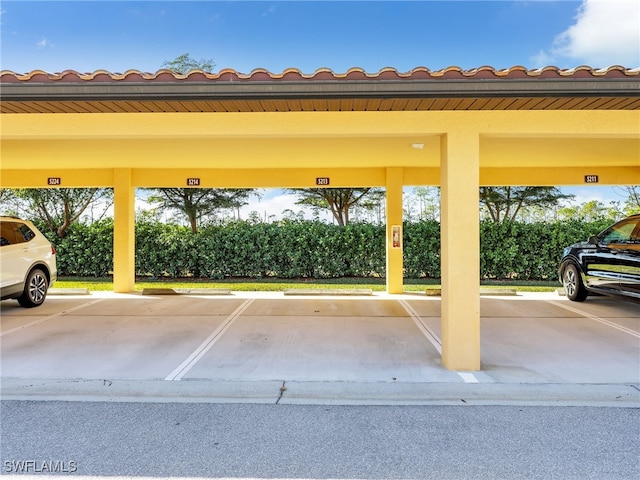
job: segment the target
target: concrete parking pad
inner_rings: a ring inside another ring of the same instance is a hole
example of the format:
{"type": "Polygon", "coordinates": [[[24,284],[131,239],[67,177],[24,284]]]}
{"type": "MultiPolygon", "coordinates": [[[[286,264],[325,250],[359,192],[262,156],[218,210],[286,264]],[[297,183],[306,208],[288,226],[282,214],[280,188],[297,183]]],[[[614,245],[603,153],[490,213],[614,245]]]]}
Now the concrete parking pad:
{"type": "Polygon", "coordinates": [[[497,382],[589,383],[624,383],[637,384],[640,379],[640,306],[605,297],[590,297],[587,302],[577,303],[558,298],[545,301],[498,301],[486,299],[481,303],[482,329],[483,370],[497,382]]]}
{"type": "Polygon", "coordinates": [[[440,366],[439,356],[396,302],[359,302],[327,299],[321,301],[294,303],[289,301],[261,300],[254,302],[244,315],[233,324],[212,352],[203,359],[189,374],[189,378],[199,378],[253,380],[344,381],[384,382],[461,381],[453,372],[447,371],[440,366]]]}
{"type": "Polygon", "coordinates": [[[146,389],[151,396],[163,392],[175,399],[182,391],[191,399],[219,395],[227,399],[251,398],[255,401],[303,402],[324,392],[334,403],[342,392],[348,402],[385,401],[398,395],[410,403],[430,393],[444,399],[444,385],[469,393],[469,383],[484,385],[479,393],[484,399],[518,385],[546,392],[554,386],[571,385],[598,389],[597,395],[615,393],[619,400],[621,387],[632,396],[640,393],[640,306],[594,296],[580,305],[550,293],[481,298],[482,371],[478,372],[451,372],[442,367],[439,354],[440,300],[429,296],[376,294],[362,298],[325,296],[291,297],[273,293],[237,293],[227,296],[141,296],[97,292],[87,297],[51,297],[39,308],[23,309],[14,301],[2,301],[0,327],[2,395],[44,389],[48,392],[86,388],[96,393],[111,385],[131,385],[136,395],[146,389]]]}
{"type": "Polygon", "coordinates": [[[69,299],[61,298],[54,302],[49,301],[37,308],[28,309],[20,307],[18,303],[14,301],[8,301],[2,302],[1,318],[0,325],[0,336],[4,336],[9,334],[14,331],[50,321],[67,314],[79,310],[95,303],[101,302],[104,299],[100,298],[69,299]]]}
{"type": "MultiPolygon", "coordinates": [[[[68,300],[60,302],[60,306],[72,311],[49,321],[25,328],[6,330],[2,338],[2,377],[40,378],[139,379],[145,378],[162,379],[235,309],[243,301],[234,299],[202,303],[202,299],[184,298],[168,301],[164,298],[116,298],[93,302],[84,301],[77,304],[84,307],[73,311],[68,300]]],[[[23,310],[16,311],[2,303],[2,324],[8,318],[11,325],[17,320],[33,319],[33,308],[26,316],[23,310]]],[[[57,299],[47,301],[49,308],[58,303],[57,299]]]]}
{"type": "Polygon", "coordinates": [[[482,370],[495,381],[503,383],[517,382],[522,383],[638,383],[640,379],[639,339],[583,317],[563,318],[482,318],[482,370]]]}

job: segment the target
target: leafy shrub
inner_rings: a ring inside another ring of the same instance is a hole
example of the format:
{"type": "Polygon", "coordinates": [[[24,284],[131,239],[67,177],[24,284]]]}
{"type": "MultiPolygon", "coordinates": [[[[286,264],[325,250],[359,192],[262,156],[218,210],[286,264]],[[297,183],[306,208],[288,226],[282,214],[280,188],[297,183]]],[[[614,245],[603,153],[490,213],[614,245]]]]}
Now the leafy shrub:
{"type": "Polygon", "coordinates": [[[103,277],[109,275],[113,268],[113,220],[109,218],[88,225],[75,223],[68,228],[64,238],[59,238],[53,233],[45,233],[56,249],[56,261],[59,275],[68,275],[90,277],[103,277]]]}
{"type": "MultiPolygon", "coordinates": [[[[136,225],[136,274],[157,277],[202,277],[216,279],[231,277],[329,278],[338,277],[384,277],[386,266],[385,253],[386,231],[384,226],[358,223],[341,227],[316,221],[290,220],[270,224],[239,221],[223,225],[205,225],[194,235],[188,227],[164,224],[151,220],[141,220],[136,225]]],[[[536,280],[554,278],[564,246],[583,240],[607,227],[611,222],[606,219],[595,222],[565,221],[553,223],[504,223],[481,222],[480,227],[480,268],[482,278],[536,280]]],[[[113,271],[113,220],[107,219],[89,225],[73,224],[63,239],[47,234],[56,247],[59,276],[106,276],[113,271]]],[[[417,223],[405,223],[403,241],[405,278],[440,278],[440,224],[435,221],[422,221],[417,223]]]]}
{"type": "Polygon", "coordinates": [[[440,256],[441,242],[439,222],[433,221],[422,221],[417,223],[405,223],[403,230],[403,248],[405,276],[409,278],[419,278],[423,277],[432,278],[439,278],[441,274],[440,256]]]}

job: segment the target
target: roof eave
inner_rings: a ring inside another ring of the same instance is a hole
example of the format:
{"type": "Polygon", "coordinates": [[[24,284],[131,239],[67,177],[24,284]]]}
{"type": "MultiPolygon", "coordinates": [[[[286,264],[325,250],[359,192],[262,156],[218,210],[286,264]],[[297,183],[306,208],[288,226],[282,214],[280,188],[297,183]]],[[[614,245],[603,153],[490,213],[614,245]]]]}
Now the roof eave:
{"type": "Polygon", "coordinates": [[[449,98],[524,97],[581,97],[640,96],[640,82],[634,79],[599,79],[595,80],[587,79],[572,80],[566,79],[557,80],[545,79],[465,80],[387,81],[358,80],[259,82],[140,82],[117,83],[113,82],[67,83],[26,83],[2,83],[2,101],[89,101],[112,100],[188,100],[211,99],[275,99],[316,98],[320,99],[363,98],[449,98]]]}

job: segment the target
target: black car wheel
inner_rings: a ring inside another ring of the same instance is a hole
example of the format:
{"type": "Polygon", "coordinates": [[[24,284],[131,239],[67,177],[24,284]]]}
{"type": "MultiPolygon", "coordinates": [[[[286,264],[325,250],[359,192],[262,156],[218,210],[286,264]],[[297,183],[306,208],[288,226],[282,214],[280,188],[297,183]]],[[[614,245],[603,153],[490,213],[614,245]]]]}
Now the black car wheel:
{"type": "Polygon", "coordinates": [[[44,272],[40,269],[34,269],[28,275],[23,294],[18,299],[18,301],[21,306],[29,308],[39,306],[44,302],[48,288],[48,281],[44,272]]]}
{"type": "Polygon", "coordinates": [[[573,301],[584,301],[587,297],[588,293],[585,287],[584,287],[580,273],[577,267],[573,264],[568,264],[563,273],[563,283],[567,297],[573,301]]]}

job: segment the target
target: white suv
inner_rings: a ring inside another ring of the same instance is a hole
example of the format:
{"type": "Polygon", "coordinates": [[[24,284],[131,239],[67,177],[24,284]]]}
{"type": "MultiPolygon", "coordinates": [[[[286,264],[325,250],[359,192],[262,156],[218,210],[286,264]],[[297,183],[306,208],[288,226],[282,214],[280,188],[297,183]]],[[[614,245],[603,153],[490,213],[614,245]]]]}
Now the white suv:
{"type": "Polygon", "coordinates": [[[35,307],[41,305],[44,301],[49,287],[55,282],[57,275],[55,249],[42,233],[29,221],[13,217],[0,217],[0,288],[1,300],[12,298],[16,299],[24,307],[35,307]]]}

